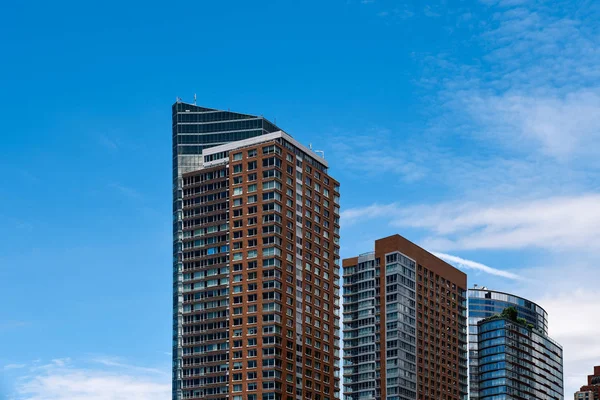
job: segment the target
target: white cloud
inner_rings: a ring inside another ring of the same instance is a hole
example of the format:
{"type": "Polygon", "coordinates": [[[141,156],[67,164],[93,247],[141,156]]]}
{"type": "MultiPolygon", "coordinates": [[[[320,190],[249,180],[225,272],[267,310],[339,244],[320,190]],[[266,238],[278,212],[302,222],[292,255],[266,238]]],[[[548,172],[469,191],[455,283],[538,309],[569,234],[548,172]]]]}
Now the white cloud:
{"type": "Polygon", "coordinates": [[[540,150],[548,155],[564,161],[575,155],[586,156],[597,154],[600,143],[600,96],[597,91],[581,90],[563,95],[535,96],[508,92],[500,96],[477,96],[469,93],[470,98],[464,100],[473,118],[485,126],[488,133],[511,140],[514,144],[541,145],[540,150]]]}
{"type": "Polygon", "coordinates": [[[596,45],[600,37],[594,26],[598,16],[598,9],[580,1],[569,2],[513,1],[486,1],[494,15],[486,21],[477,39],[485,51],[477,64],[449,62],[446,56],[439,60],[439,68],[434,70],[437,75],[447,76],[440,92],[440,99],[455,119],[465,117],[458,129],[467,129],[475,136],[502,141],[517,150],[537,151],[561,161],[577,161],[577,157],[586,156],[593,158],[600,153],[600,84],[600,70],[596,67],[600,61],[600,51],[596,45]]]}
{"type": "Polygon", "coordinates": [[[352,171],[360,173],[366,177],[375,175],[392,174],[399,176],[405,182],[414,182],[423,178],[427,172],[426,168],[417,161],[423,156],[419,146],[409,145],[410,138],[402,143],[397,143],[390,130],[382,128],[377,128],[369,130],[368,135],[358,135],[345,132],[341,135],[337,133],[331,143],[333,155],[340,164],[352,171]],[[402,152],[389,152],[390,148],[402,149],[402,152]],[[409,154],[408,149],[414,150],[409,154]]]}
{"type": "Polygon", "coordinates": [[[92,359],[92,362],[98,363],[110,367],[115,367],[123,369],[143,372],[157,374],[164,374],[169,372],[167,371],[156,368],[141,367],[139,366],[129,364],[122,362],[120,358],[116,357],[99,357],[92,359]]]}
{"type": "Polygon", "coordinates": [[[166,370],[163,374],[158,374],[151,368],[134,367],[129,365],[109,362],[103,363],[106,368],[102,368],[79,366],[69,359],[57,359],[44,366],[31,368],[32,375],[23,376],[17,380],[13,400],[127,400],[131,399],[142,400],[161,400],[170,397],[171,391],[170,379],[166,370]]]}
{"type": "Polygon", "coordinates": [[[404,207],[396,203],[381,205],[376,204],[369,206],[349,209],[342,212],[342,222],[347,225],[361,220],[385,217],[386,221],[393,226],[425,229],[430,235],[423,241],[427,247],[440,251],[470,249],[523,249],[535,247],[551,250],[590,249],[590,244],[600,240],[600,194],[589,194],[577,196],[532,200],[515,201],[505,204],[462,203],[452,202],[433,205],[423,205],[404,207]]]}
{"type": "Polygon", "coordinates": [[[565,346],[565,352],[566,362],[570,363],[581,362],[589,359],[591,355],[600,355],[600,342],[597,335],[600,330],[600,319],[591,317],[597,315],[600,306],[599,291],[586,288],[580,288],[570,291],[563,291],[547,294],[539,300],[549,314],[549,329],[553,337],[565,346]]]}
{"type": "Polygon", "coordinates": [[[516,274],[506,271],[494,268],[488,266],[475,261],[464,259],[457,256],[450,255],[445,253],[433,252],[434,255],[439,258],[462,269],[471,269],[481,271],[489,274],[498,276],[514,280],[519,280],[524,279],[516,274]]]}

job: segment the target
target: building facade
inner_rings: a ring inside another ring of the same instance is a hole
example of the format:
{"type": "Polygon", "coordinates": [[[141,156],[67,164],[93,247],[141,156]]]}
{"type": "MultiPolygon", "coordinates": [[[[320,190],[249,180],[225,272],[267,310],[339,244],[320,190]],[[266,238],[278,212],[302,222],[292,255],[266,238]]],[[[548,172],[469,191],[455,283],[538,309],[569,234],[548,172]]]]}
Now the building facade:
{"type": "Polygon", "coordinates": [[[183,257],[184,253],[183,222],[183,198],[182,175],[187,172],[196,171],[203,167],[203,150],[219,145],[275,132],[279,130],[275,125],[262,117],[202,107],[178,101],[172,107],[172,149],[173,161],[172,165],[173,191],[173,344],[172,399],[180,399],[182,395],[181,386],[184,375],[183,366],[183,257]]]}
{"type": "Polygon", "coordinates": [[[478,322],[485,318],[499,314],[506,308],[511,306],[516,308],[520,317],[523,317],[529,323],[546,335],[548,334],[548,316],[546,311],[541,307],[535,303],[524,298],[503,292],[491,290],[485,287],[479,287],[475,284],[474,288],[468,290],[468,312],[469,334],[469,385],[470,399],[479,399],[478,374],[479,374],[478,359],[478,322]]]}
{"type": "Polygon", "coordinates": [[[467,378],[466,275],[413,243],[398,235],[376,240],[374,252],[343,260],[344,291],[343,295],[344,351],[344,361],[343,392],[345,400],[374,399],[399,400],[458,400],[467,399],[467,378]]]}
{"type": "Polygon", "coordinates": [[[594,400],[600,400],[600,366],[595,366],[594,371],[592,375],[588,375],[587,380],[587,384],[581,387],[579,391],[575,393],[575,399],[594,400]]]}
{"type": "Polygon", "coordinates": [[[191,170],[179,168],[181,175],[181,256],[176,275],[177,335],[174,344],[178,350],[174,368],[174,399],[292,400],[297,399],[332,400],[339,396],[339,184],[329,176],[327,162],[280,130],[271,134],[263,131],[256,135],[201,150],[200,166],[191,170]]]}
{"type": "Polygon", "coordinates": [[[542,332],[517,320],[513,320],[503,317],[489,317],[478,322],[478,345],[479,367],[478,376],[479,398],[483,400],[560,400],[564,399],[563,383],[562,348],[542,332]]]}
{"type": "Polygon", "coordinates": [[[574,399],[577,400],[595,400],[596,398],[593,391],[577,391],[574,395],[574,399]]]}

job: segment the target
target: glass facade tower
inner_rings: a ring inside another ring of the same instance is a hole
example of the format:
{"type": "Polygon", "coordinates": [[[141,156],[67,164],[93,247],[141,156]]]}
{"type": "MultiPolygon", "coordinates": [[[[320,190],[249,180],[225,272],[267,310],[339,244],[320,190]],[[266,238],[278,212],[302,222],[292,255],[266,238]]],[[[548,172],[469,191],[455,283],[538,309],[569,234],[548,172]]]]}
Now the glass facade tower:
{"type": "Polygon", "coordinates": [[[540,331],[517,321],[502,317],[482,319],[478,324],[479,361],[478,368],[479,400],[563,400],[563,369],[562,362],[563,354],[561,346],[540,331]]]}
{"type": "Polygon", "coordinates": [[[548,316],[546,311],[542,307],[531,301],[521,297],[498,291],[490,290],[484,287],[477,287],[477,284],[473,289],[469,289],[468,294],[469,349],[469,385],[470,399],[479,399],[478,377],[479,371],[478,362],[478,322],[485,318],[500,314],[506,307],[515,307],[519,315],[543,334],[548,335],[548,316]]]}

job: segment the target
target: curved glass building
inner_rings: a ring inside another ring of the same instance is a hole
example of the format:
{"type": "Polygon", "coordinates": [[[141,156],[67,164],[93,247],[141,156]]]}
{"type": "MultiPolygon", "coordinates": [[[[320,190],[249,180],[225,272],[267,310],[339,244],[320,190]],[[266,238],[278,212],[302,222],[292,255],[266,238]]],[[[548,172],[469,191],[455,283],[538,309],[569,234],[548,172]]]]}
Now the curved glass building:
{"type": "MultiPolygon", "coordinates": [[[[500,314],[506,307],[515,307],[518,312],[518,316],[523,318],[534,327],[530,336],[534,335],[537,341],[547,341],[552,344],[552,358],[560,352],[560,371],[556,370],[560,377],[562,391],[562,348],[548,337],[548,314],[541,306],[525,298],[507,293],[476,286],[468,291],[468,312],[469,334],[469,389],[470,399],[482,399],[488,397],[482,396],[482,376],[486,373],[482,369],[482,348],[480,343],[481,329],[478,325],[483,319],[500,314]],[[554,353],[555,347],[559,349],[554,353]]],[[[504,398],[500,392],[494,394],[499,395],[496,399],[504,398]]],[[[508,352],[509,346],[503,346],[508,352]]],[[[539,399],[555,397],[547,397],[543,396],[539,399]]],[[[485,394],[491,392],[486,389],[485,394]]],[[[520,361],[518,356],[515,360],[520,361]]],[[[498,334],[505,331],[500,330],[498,334]]],[[[486,352],[491,351],[487,348],[486,352]]]]}
{"type": "Polygon", "coordinates": [[[478,324],[479,348],[478,369],[479,399],[486,400],[530,399],[543,400],[563,400],[563,367],[562,362],[563,354],[562,347],[540,331],[530,327],[518,321],[502,317],[481,320],[478,324]]]}
{"type": "Polygon", "coordinates": [[[485,287],[480,287],[476,286],[472,289],[469,289],[468,293],[469,307],[469,326],[475,326],[479,320],[501,313],[505,308],[513,306],[517,309],[519,316],[525,318],[529,323],[533,324],[536,329],[541,330],[544,334],[548,335],[548,317],[547,313],[542,307],[531,301],[522,297],[507,293],[498,291],[490,290],[485,287]]]}

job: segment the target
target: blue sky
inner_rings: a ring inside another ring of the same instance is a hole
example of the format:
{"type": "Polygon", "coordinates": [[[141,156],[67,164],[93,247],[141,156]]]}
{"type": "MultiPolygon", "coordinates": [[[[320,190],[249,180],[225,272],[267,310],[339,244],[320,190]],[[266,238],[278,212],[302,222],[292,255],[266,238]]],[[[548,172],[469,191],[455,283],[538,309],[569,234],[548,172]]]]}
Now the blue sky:
{"type": "Polygon", "coordinates": [[[369,251],[374,239],[398,232],[468,271],[470,281],[535,299],[550,312],[550,334],[565,346],[566,397],[570,395],[600,359],[597,314],[600,223],[600,98],[599,5],[591,1],[488,0],[424,2],[420,1],[352,0],[319,2],[189,2],[185,4],[146,2],[11,2],[0,15],[0,237],[0,396],[18,400],[166,398],[170,389],[171,302],[170,107],[177,95],[190,102],[196,92],[199,105],[265,115],[299,140],[323,150],[342,186],[342,256],[369,251]]]}

